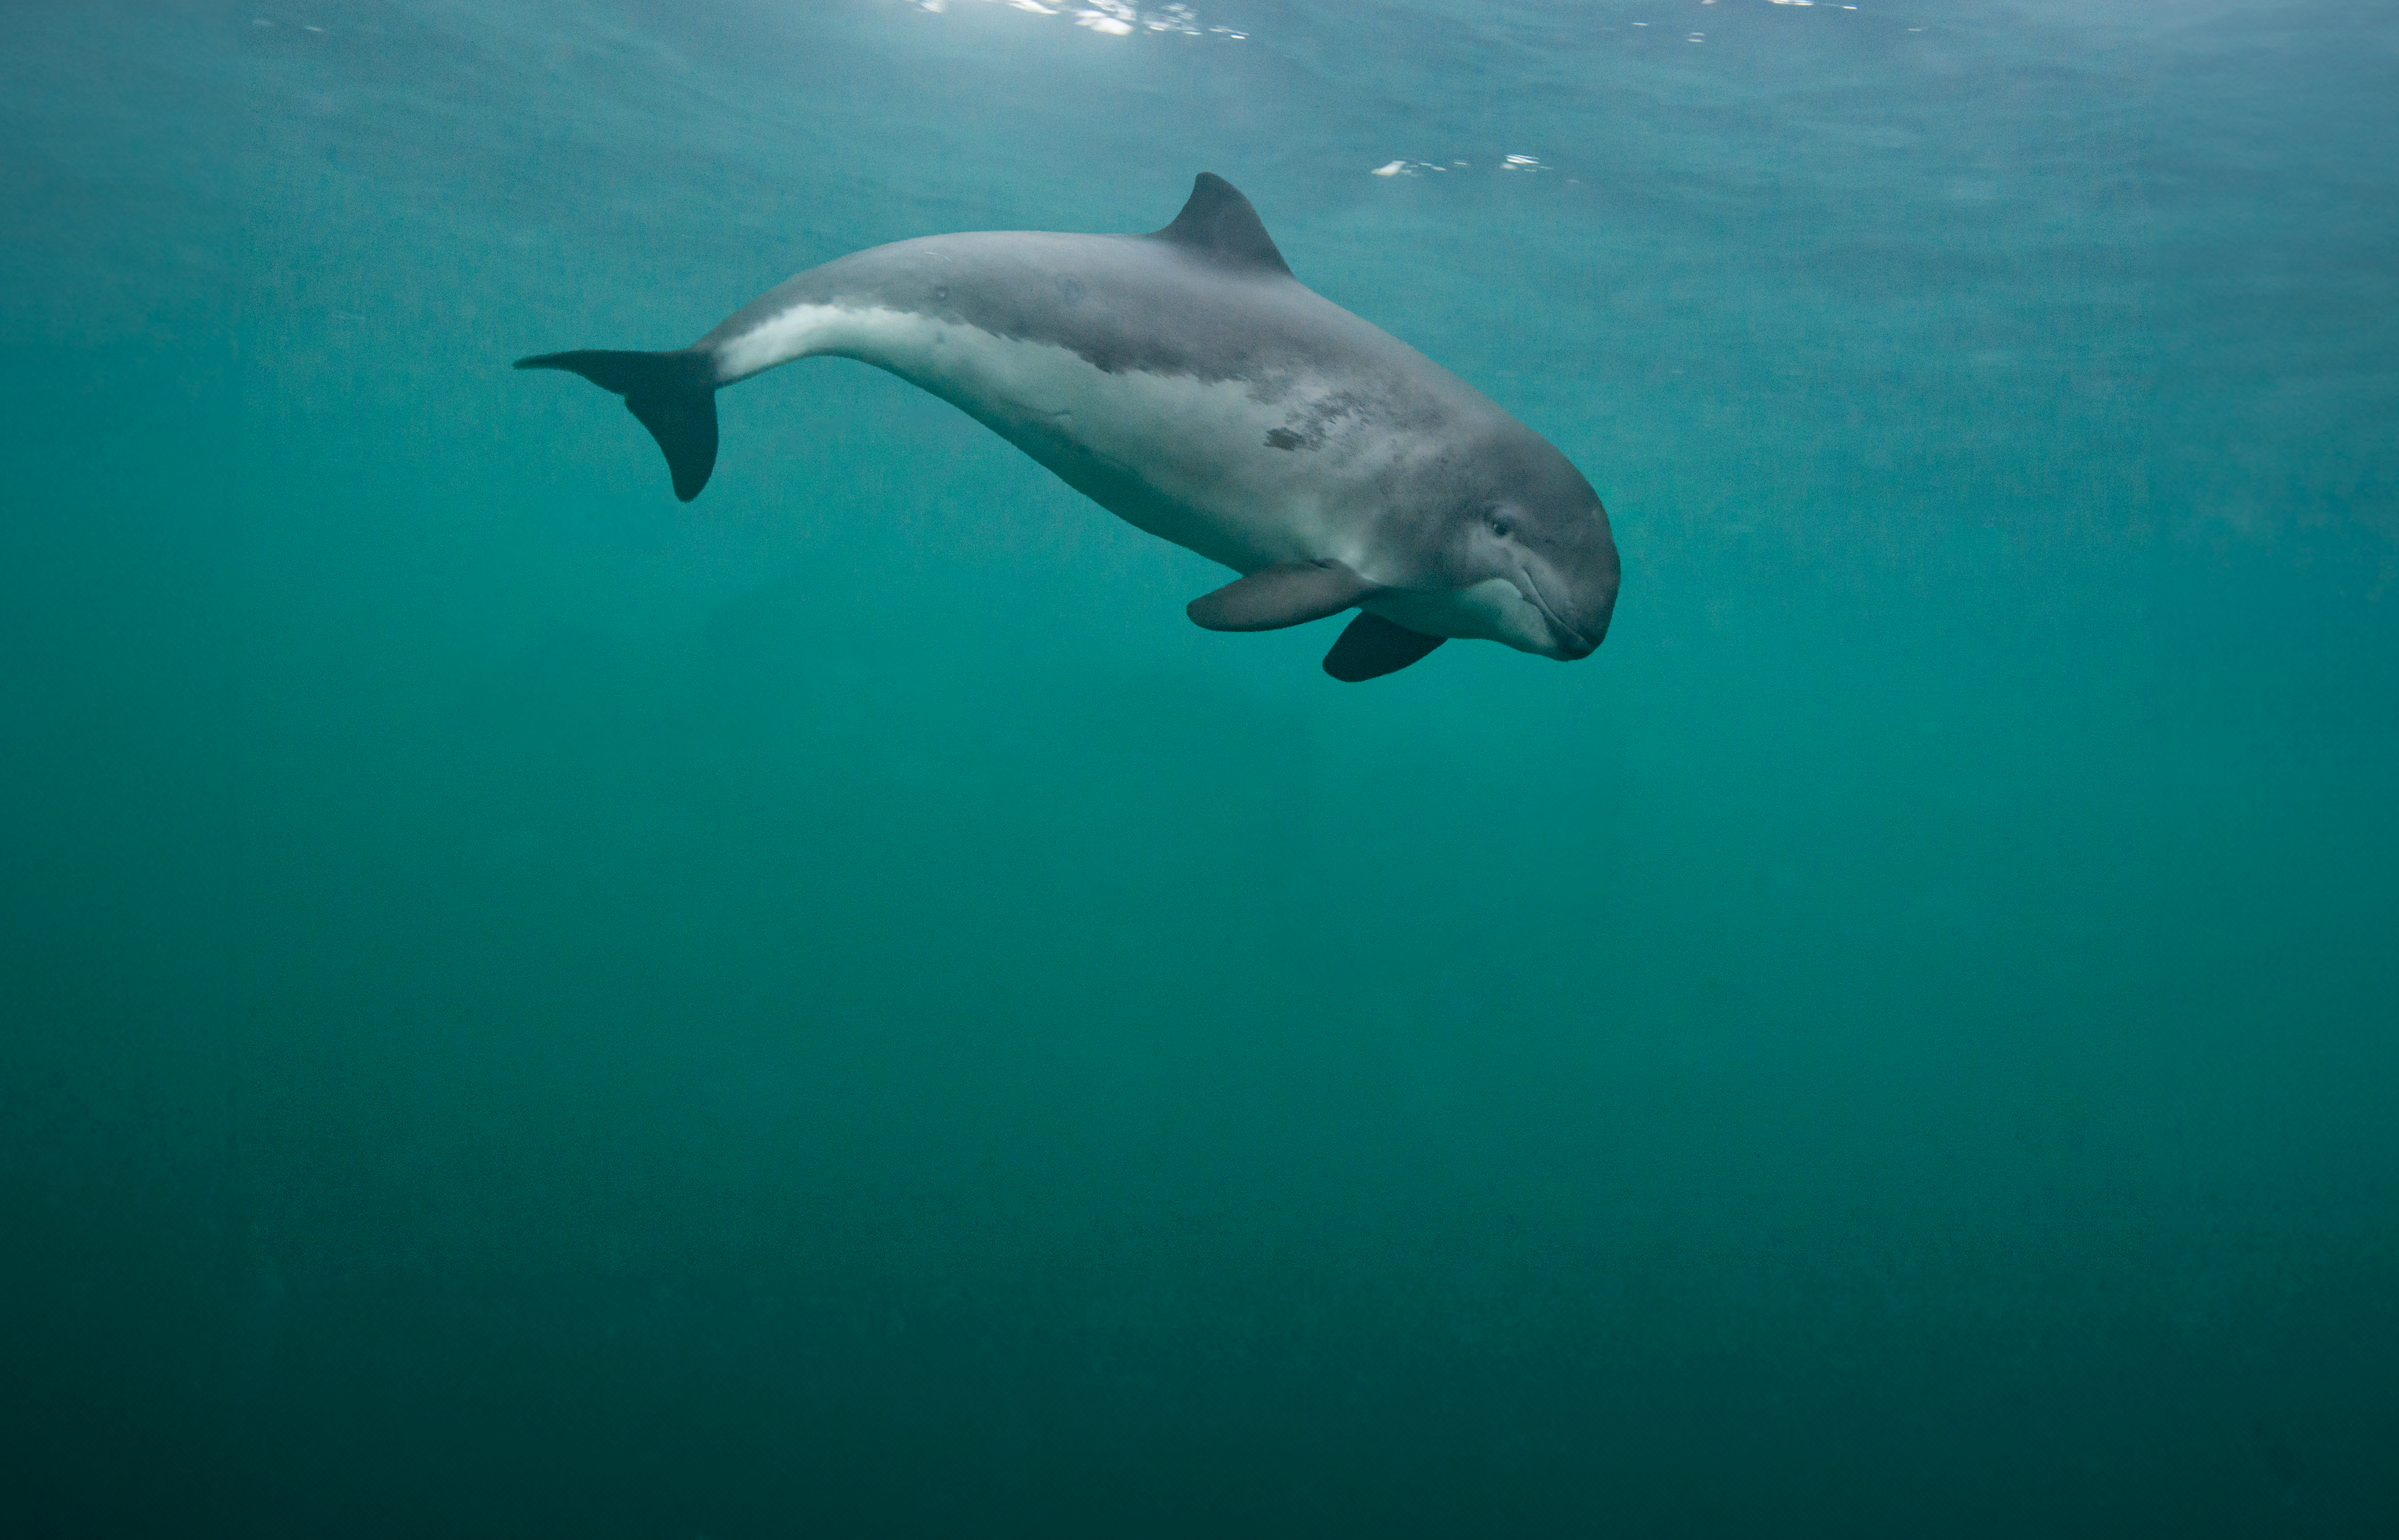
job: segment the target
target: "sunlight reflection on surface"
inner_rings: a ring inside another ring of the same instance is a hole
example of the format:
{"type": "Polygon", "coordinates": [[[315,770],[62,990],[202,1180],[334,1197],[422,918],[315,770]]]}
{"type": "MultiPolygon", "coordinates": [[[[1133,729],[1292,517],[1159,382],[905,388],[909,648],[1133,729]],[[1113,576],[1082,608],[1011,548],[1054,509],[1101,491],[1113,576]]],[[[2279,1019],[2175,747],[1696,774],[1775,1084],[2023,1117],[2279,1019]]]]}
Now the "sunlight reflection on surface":
{"type": "MultiPolygon", "coordinates": [[[[1254,34],[1241,28],[1206,22],[1198,7],[1179,0],[1146,9],[1130,0],[899,0],[907,9],[938,16],[979,5],[1042,19],[1064,18],[1078,31],[1103,37],[1132,38],[1151,34],[1235,42],[1247,41],[1254,34]]],[[[1647,19],[1593,21],[1600,32],[1620,32],[1628,46],[1648,46],[1670,39],[1690,45],[1708,45],[1715,35],[1710,32],[1647,19]]],[[[1386,182],[1471,169],[1464,159],[1418,159],[1403,155],[1369,163],[1362,169],[1386,182]]],[[[1472,169],[1508,172],[1569,171],[1565,182],[1581,187],[1588,167],[1557,167],[1532,155],[1512,154],[1495,159],[1477,159],[1472,169]]],[[[1837,12],[1856,14],[1859,5],[1830,0],[1765,0],[1775,7],[1823,8],[1830,19],[1837,12]]],[[[1730,12],[1763,7],[1751,0],[1695,0],[1694,8],[1726,7],[1710,12],[1711,20],[1732,22],[1730,12]]],[[[1908,27],[1908,34],[1921,33],[1921,27],[1908,27]]]]}
{"type": "MultiPolygon", "coordinates": [[[[1187,4],[1172,3],[1153,11],[1143,11],[1123,0],[1091,0],[1088,6],[1054,7],[1038,0],[995,0],[1008,7],[1040,17],[1070,15],[1076,26],[1105,36],[1129,36],[1142,32],[1196,36],[1213,35],[1224,41],[1243,41],[1247,33],[1225,26],[1201,27],[1199,13],[1187,4]]],[[[908,0],[917,9],[938,15],[948,10],[952,0],[908,0]]]]}

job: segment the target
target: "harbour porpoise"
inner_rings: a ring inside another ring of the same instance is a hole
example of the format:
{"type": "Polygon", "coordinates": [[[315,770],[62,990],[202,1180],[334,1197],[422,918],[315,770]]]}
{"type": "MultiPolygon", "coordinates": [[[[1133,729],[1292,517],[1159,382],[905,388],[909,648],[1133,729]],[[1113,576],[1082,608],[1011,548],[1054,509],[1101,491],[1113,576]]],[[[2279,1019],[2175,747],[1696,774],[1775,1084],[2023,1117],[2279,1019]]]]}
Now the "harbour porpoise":
{"type": "Polygon", "coordinates": [[[834,355],[875,365],[959,407],[1119,518],[1242,574],[1186,607],[1191,620],[1213,630],[1270,630],[1359,609],[1323,661],[1334,678],[1356,682],[1406,668],[1450,638],[1484,638],[1559,660],[1586,657],[1604,639],[1619,588],[1620,563],[1604,507],[1588,481],[1555,447],[1432,360],[1299,284],[1248,200],[1227,181],[1204,172],[1174,222],[1147,236],[994,232],[928,236],[865,250],[806,271],[749,303],[689,347],[661,352],[585,350],[522,358],[516,368],[566,370],[620,395],[663,450],[678,497],[691,501],[707,483],[718,449],[714,391],[795,358],[834,355]]]}

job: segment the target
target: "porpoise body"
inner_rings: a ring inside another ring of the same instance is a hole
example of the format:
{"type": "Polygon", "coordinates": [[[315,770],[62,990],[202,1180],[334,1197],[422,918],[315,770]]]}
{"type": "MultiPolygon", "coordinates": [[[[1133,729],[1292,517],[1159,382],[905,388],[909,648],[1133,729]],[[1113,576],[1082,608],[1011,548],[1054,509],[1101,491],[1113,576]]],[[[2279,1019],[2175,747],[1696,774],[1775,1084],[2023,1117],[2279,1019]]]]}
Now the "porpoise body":
{"type": "Polygon", "coordinates": [[[876,365],[959,407],[1119,518],[1243,574],[1187,606],[1192,620],[1213,630],[1270,629],[1360,610],[1324,661],[1328,673],[1353,682],[1404,669],[1450,638],[1486,638],[1556,659],[1582,658],[1603,640],[1620,585],[1620,561],[1599,497],[1562,453],[1452,373],[1297,282],[1247,200],[1225,180],[1203,173],[1176,221],[1146,236],[1001,232],[931,236],[872,248],[805,272],[747,304],[689,347],[662,353],[579,351],[521,358],[517,368],[570,370],[619,395],[659,442],[683,501],[698,495],[716,459],[715,390],[795,358],[835,355],[876,365]]]}

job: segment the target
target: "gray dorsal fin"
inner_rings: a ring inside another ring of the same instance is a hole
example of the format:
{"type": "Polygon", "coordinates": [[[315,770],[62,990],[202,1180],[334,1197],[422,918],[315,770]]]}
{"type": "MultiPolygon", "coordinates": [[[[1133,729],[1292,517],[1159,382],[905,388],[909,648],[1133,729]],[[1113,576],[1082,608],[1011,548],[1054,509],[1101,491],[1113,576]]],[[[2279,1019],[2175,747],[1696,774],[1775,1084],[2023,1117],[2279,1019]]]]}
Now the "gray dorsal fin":
{"type": "Polygon", "coordinates": [[[1248,199],[1227,182],[1213,173],[1201,172],[1196,179],[1194,188],[1183,209],[1169,225],[1152,234],[1151,238],[1172,243],[1212,263],[1230,268],[1291,276],[1291,271],[1248,199]]]}

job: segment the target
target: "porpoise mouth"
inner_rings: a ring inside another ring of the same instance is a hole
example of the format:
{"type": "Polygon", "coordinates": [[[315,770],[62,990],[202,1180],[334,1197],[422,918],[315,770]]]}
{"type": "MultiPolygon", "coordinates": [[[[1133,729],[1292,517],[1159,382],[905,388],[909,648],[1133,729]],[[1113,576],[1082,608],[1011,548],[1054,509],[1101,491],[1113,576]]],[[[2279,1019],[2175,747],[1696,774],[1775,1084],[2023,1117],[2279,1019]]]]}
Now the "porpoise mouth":
{"type": "Polygon", "coordinates": [[[1565,623],[1542,591],[1529,566],[1520,569],[1523,590],[1527,593],[1563,642],[1561,649],[1565,660],[1575,660],[1587,656],[1596,649],[1598,642],[1586,637],[1580,630],[1565,623]]]}

